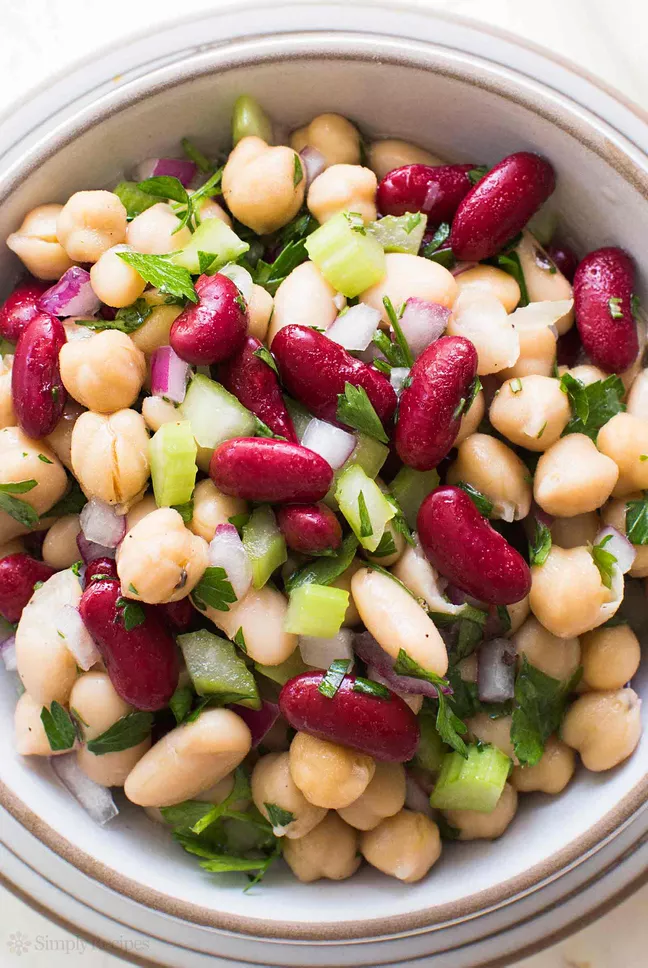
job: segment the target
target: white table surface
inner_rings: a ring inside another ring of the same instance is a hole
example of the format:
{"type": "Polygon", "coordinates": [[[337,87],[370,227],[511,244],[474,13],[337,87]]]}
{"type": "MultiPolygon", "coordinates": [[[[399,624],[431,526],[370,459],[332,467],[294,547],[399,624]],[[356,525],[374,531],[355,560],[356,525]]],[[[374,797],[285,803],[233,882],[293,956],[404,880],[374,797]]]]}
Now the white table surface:
{"type": "MultiPolygon", "coordinates": [[[[0,0],[0,110],[26,94],[30,88],[75,60],[130,33],[182,15],[214,9],[220,0],[112,0],[108,4],[93,0],[0,0]]],[[[644,106],[648,106],[648,59],[645,55],[645,29],[648,25],[648,8],[643,0],[418,0],[421,6],[459,13],[510,30],[577,62],[644,106]]],[[[648,886],[600,921],[543,953],[520,962],[515,968],[646,968],[648,941],[648,886]]],[[[0,887],[0,967],[67,968],[77,964],[82,968],[117,968],[125,964],[118,958],[92,947],[51,923],[0,887]]]]}

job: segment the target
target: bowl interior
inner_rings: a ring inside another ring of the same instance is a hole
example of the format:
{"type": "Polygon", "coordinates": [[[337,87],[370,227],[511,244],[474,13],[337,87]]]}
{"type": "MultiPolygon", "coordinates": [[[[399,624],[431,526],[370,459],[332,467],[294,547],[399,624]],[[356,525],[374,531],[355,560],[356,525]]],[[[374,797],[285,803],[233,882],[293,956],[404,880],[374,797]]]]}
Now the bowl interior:
{"type": "MultiPolygon", "coordinates": [[[[36,203],[66,199],[74,190],[111,186],[141,158],[177,152],[180,138],[186,135],[208,150],[228,148],[231,105],[241,91],[255,95],[274,118],[290,129],[325,111],[336,111],[356,121],[368,138],[390,135],[412,140],[451,160],[491,164],[514,150],[537,150],[551,159],[559,175],[555,201],[564,235],[584,250],[607,244],[622,245],[641,259],[648,228],[646,173],[625,155],[621,139],[561,97],[484,62],[414,43],[338,35],[251,42],[196,55],[98,101],[85,111],[75,132],[68,125],[52,133],[20,168],[0,209],[0,233],[4,238],[36,203]]],[[[292,922],[298,933],[332,937],[400,929],[406,915],[422,926],[473,913],[553,875],[602,840],[630,816],[645,795],[646,738],[633,758],[618,769],[601,776],[581,771],[563,797],[525,796],[516,820],[500,842],[448,846],[431,876],[418,885],[403,886],[367,868],[345,886],[325,881],[305,888],[279,868],[268,877],[268,886],[242,896],[242,880],[208,876],[140,810],[125,804],[118,819],[104,829],[97,828],[54,781],[46,763],[19,758],[13,751],[10,726],[16,697],[13,683],[4,677],[0,682],[0,774],[6,804],[47,842],[94,876],[129,894],[137,883],[139,899],[180,913],[192,918],[258,934],[282,932],[281,923],[292,922]]],[[[0,277],[6,290],[17,268],[5,248],[0,251],[0,277]]],[[[647,686],[645,667],[635,683],[639,693],[647,686]]]]}

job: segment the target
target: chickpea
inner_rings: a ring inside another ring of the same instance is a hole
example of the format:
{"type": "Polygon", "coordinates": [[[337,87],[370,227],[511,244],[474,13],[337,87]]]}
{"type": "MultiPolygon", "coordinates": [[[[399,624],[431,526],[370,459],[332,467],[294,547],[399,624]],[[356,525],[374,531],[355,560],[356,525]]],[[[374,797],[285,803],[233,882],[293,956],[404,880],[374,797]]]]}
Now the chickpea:
{"type": "Polygon", "coordinates": [[[379,870],[406,883],[413,883],[422,879],[440,857],[442,848],[439,830],[436,824],[422,813],[402,808],[400,812],[381,821],[379,825],[362,833],[360,840],[360,850],[367,861],[379,870]]]}
{"type": "Polygon", "coordinates": [[[352,212],[360,215],[365,224],[376,219],[377,213],[375,198],[377,187],[376,177],[370,169],[351,164],[335,164],[325,170],[312,183],[308,192],[307,205],[312,215],[322,224],[341,212],[352,212]]]}
{"type": "MultiPolygon", "coordinates": [[[[19,495],[20,500],[32,507],[36,513],[42,516],[62,497],[67,487],[67,477],[60,462],[44,441],[30,439],[17,427],[6,427],[0,431],[0,483],[5,484],[30,480],[36,480],[38,484],[29,491],[19,495]],[[46,460],[40,460],[41,454],[46,460]]],[[[0,511],[0,544],[25,533],[30,530],[17,522],[6,511],[0,511]]]]}
{"type": "Polygon", "coordinates": [[[169,345],[170,333],[172,324],[182,311],[182,307],[173,305],[159,305],[153,307],[151,313],[140,327],[130,337],[133,344],[148,358],[160,347],[169,345]]]}
{"type": "Polygon", "coordinates": [[[460,661],[457,666],[460,674],[460,678],[465,682],[477,683],[478,677],[478,660],[477,653],[474,652],[460,661]]]}
{"type": "Polygon", "coordinates": [[[474,289],[461,292],[455,301],[452,315],[447,328],[447,334],[453,336],[461,336],[470,340],[474,345],[478,354],[478,375],[485,375],[497,372],[515,364],[520,354],[520,341],[516,330],[500,300],[489,292],[474,289]]]}
{"type": "Polygon", "coordinates": [[[15,554],[25,553],[25,547],[23,541],[18,537],[0,545],[0,559],[15,554]]]}
{"type": "Polygon", "coordinates": [[[398,139],[388,139],[371,143],[368,151],[370,168],[374,171],[378,179],[382,180],[389,172],[397,168],[412,164],[422,164],[430,166],[436,166],[446,164],[442,159],[417,146],[398,139]]]}
{"type": "Polygon", "coordinates": [[[71,443],[73,428],[79,416],[84,412],[84,408],[74,400],[68,399],[61,418],[53,432],[46,438],[46,442],[64,466],[72,471],[71,452],[71,443]]]}
{"type": "Polygon", "coordinates": [[[298,152],[307,146],[315,148],[324,156],[327,167],[341,164],[354,165],[360,165],[360,135],[356,127],[344,117],[333,113],[324,113],[314,118],[308,125],[294,131],[290,140],[291,147],[298,152]]]}
{"type": "Polygon", "coordinates": [[[388,296],[396,310],[411,297],[418,297],[451,308],[456,298],[458,290],[456,281],[448,270],[436,263],[422,257],[400,253],[390,253],[385,256],[386,273],[383,279],[360,295],[360,300],[380,312],[383,323],[387,325],[389,321],[383,301],[384,297],[388,296]]]}
{"type": "Polygon", "coordinates": [[[17,425],[13,406],[12,389],[12,381],[13,355],[7,353],[4,357],[0,356],[0,429],[17,425]]]}
{"type": "Polygon", "coordinates": [[[545,674],[561,681],[565,681],[573,675],[579,667],[581,659],[581,650],[578,638],[559,638],[544,628],[536,618],[530,616],[513,637],[517,653],[521,657],[525,654],[529,663],[545,674]]]}
{"type": "Polygon", "coordinates": [[[314,263],[308,261],[295,268],[279,286],[274,297],[274,311],[269,325],[268,336],[269,346],[280,329],[290,324],[312,325],[325,330],[337,319],[338,309],[335,302],[336,292],[324,278],[314,263]]]}
{"type": "Polygon", "coordinates": [[[186,246],[191,240],[191,233],[187,226],[178,230],[180,220],[169,204],[161,202],[152,206],[134,218],[127,226],[125,242],[136,252],[147,254],[163,254],[180,250],[186,246]]]}
{"type": "Polygon", "coordinates": [[[96,497],[111,504],[124,505],[131,503],[145,487],[149,476],[148,437],[143,417],[134,410],[122,409],[108,416],[87,411],[78,418],[72,434],[71,456],[74,473],[82,489],[88,498],[96,497]]]}
{"type": "Polygon", "coordinates": [[[574,775],[575,769],[575,756],[573,750],[556,737],[552,736],[547,740],[544,752],[538,763],[533,766],[515,766],[511,774],[510,781],[513,787],[519,792],[541,792],[554,795],[561,793],[566,787],[574,775]]]}
{"type": "Polygon", "coordinates": [[[141,500],[133,504],[128,511],[126,517],[126,522],[127,532],[131,530],[145,517],[155,512],[158,508],[153,494],[146,494],[141,500]]]}
{"type": "Polygon", "coordinates": [[[441,676],[446,674],[448,662],[446,647],[435,625],[415,598],[389,576],[364,568],[356,573],[352,580],[352,591],[355,603],[366,627],[383,649],[396,660],[401,649],[424,668],[441,676]]]}
{"type": "Polygon", "coordinates": [[[567,395],[562,391],[558,380],[540,375],[532,375],[506,381],[494,398],[490,408],[489,416],[493,427],[514,444],[533,451],[545,451],[559,439],[571,417],[571,411],[567,395]]]}
{"type": "Polygon", "coordinates": [[[247,512],[247,503],[239,498],[223,494],[217,489],[211,480],[202,480],[197,485],[193,494],[193,516],[188,526],[191,531],[209,542],[213,539],[217,526],[230,523],[230,518],[243,514],[247,512]]]}
{"type": "Polygon", "coordinates": [[[633,383],[627,398],[627,412],[633,416],[638,418],[644,421],[648,421],[648,369],[643,369],[638,375],[633,383]]]}
{"type": "Polygon", "coordinates": [[[563,721],[561,732],[565,743],[579,752],[584,766],[591,771],[598,772],[613,768],[632,754],[638,744],[642,730],[640,709],[641,701],[633,689],[628,688],[615,691],[591,692],[578,698],[569,709],[563,721]]]}
{"type": "Polygon", "coordinates": [[[57,237],[70,259],[80,262],[96,263],[102,254],[112,247],[125,242],[127,233],[127,212],[119,197],[112,192],[101,190],[78,192],[72,195],[58,215],[56,226],[57,237]]]}
{"type": "Polygon", "coordinates": [[[154,396],[149,396],[144,398],[141,409],[142,416],[148,429],[155,433],[162,426],[167,423],[178,421],[179,413],[179,409],[171,402],[162,397],[154,396]]]}
{"type": "Polygon", "coordinates": [[[57,520],[47,532],[42,547],[43,560],[52,567],[59,570],[71,567],[80,557],[76,539],[81,530],[78,514],[68,514],[57,520]]]}
{"type": "MultiPolygon", "coordinates": [[[[615,528],[622,534],[626,535],[626,518],[627,506],[629,502],[642,500],[642,492],[634,492],[621,499],[617,498],[609,501],[602,510],[601,515],[604,523],[615,528]]],[[[635,558],[629,572],[630,577],[643,578],[648,576],[648,545],[633,545],[635,552],[635,558]]],[[[595,535],[600,528],[596,527],[595,535]]],[[[593,543],[593,538],[588,539],[593,543]]]]}
{"type": "Polygon", "coordinates": [[[480,740],[484,743],[494,745],[508,756],[514,763],[518,762],[515,754],[511,736],[512,717],[510,715],[496,718],[492,718],[486,713],[481,712],[465,721],[469,731],[475,739],[480,740]]]}
{"type": "Polygon", "coordinates": [[[358,855],[358,836],[356,831],[348,825],[334,812],[329,812],[323,820],[311,831],[300,839],[286,839],[283,844],[283,857],[297,879],[305,884],[324,878],[335,880],[343,880],[352,876],[360,865],[361,859],[358,855]]]}
{"type": "Polygon", "coordinates": [[[347,807],[339,808],[338,812],[344,821],[359,830],[365,831],[372,830],[388,817],[392,817],[403,809],[405,802],[405,771],[401,763],[377,762],[374,776],[360,797],[347,807]]]}
{"type": "Polygon", "coordinates": [[[479,265],[461,273],[457,278],[457,282],[459,293],[466,291],[476,291],[480,293],[487,293],[494,296],[502,303],[507,313],[513,313],[520,300],[520,288],[514,277],[500,269],[486,265],[479,265]]]}
{"type": "Polygon", "coordinates": [[[122,244],[113,247],[105,251],[91,268],[90,273],[92,288],[102,302],[111,307],[119,308],[128,306],[141,296],[146,286],[146,282],[136,270],[119,257],[119,252],[126,251],[133,251],[127,246],[122,244]]]}
{"type": "Polygon", "coordinates": [[[611,616],[602,614],[602,608],[611,598],[611,594],[601,580],[601,576],[587,548],[581,547],[566,550],[554,545],[543,565],[531,567],[532,585],[530,595],[531,610],[545,629],[562,639],[570,639],[592,629],[611,616]]]}
{"type": "Polygon", "coordinates": [[[32,275],[45,280],[58,280],[74,263],[58,240],[56,232],[56,223],[63,206],[56,204],[48,204],[36,207],[26,216],[18,230],[7,238],[6,244],[21,260],[32,275]]]}
{"type": "Polygon", "coordinates": [[[297,153],[285,146],[270,147],[265,141],[255,136],[247,136],[241,139],[230,154],[223,173],[222,183],[224,199],[233,216],[260,235],[268,234],[282,227],[295,217],[303,202],[306,184],[302,164],[297,153]]]}
{"type": "Polygon", "coordinates": [[[124,788],[127,798],[141,806],[169,806],[195,797],[209,789],[234,770],[249,752],[251,744],[250,731],[242,719],[229,709],[206,709],[196,721],[178,726],[153,745],[134,767],[126,779],[124,788]]]}
{"type": "Polygon", "coordinates": [[[127,533],[120,546],[117,555],[117,570],[121,583],[123,596],[151,604],[157,604],[177,601],[188,596],[202,576],[208,565],[208,545],[204,539],[192,534],[185,526],[180,514],[171,507],[161,507],[147,515],[127,533]]]}
{"type": "Polygon", "coordinates": [[[251,296],[248,302],[248,313],[249,319],[248,334],[255,337],[261,341],[265,342],[274,308],[274,299],[261,285],[253,284],[251,296]]]}
{"type": "Polygon", "coordinates": [[[538,462],[534,478],[534,498],[542,509],[552,516],[569,518],[595,510],[603,505],[610,496],[618,480],[618,470],[614,461],[599,452],[591,439],[584,434],[569,434],[547,449],[538,462]]]}
{"type": "Polygon", "coordinates": [[[16,704],[14,716],[14,739],[16,751],[21,755],[51,756],[68,751],[52,751],[50,744],[41,719],[43,704],[35,700],[25,691],[19,698],[16,704]]]}
{"type": "Polygon", "coordinates": [[[529,596],[527,596],[518,602],[508,605],[507,609],[511,623],[511,627],[505,637],[512,637],[523,625],[530,613],[530,609],[529,596]]]}
{"type": "MultiPolygon", "coordinates": [[[[516,247],[531,303],[548,301],[571,300],[573,296],[571,284],[555,265],[531,233],[525,230],[520,241],[516,247]]],[[[562,335],[570,329],[574,321],[573,304],[556,324],[558,334],[562,335]]]]}
{"type": "Polygon", "coordinates": [[[239,629],[243,630],[248,656],[259,664],[272,666],[279,665],[291,656],[297,647],[297,636],[285,631],[284,626],[288,604],[286,597],[280,591],[268,585],[258,589],[251,588],[243,599],[231,605],[228,612],[219,611],[208,606],[204,614],[231,639],[239,629]]]}
{"type": "Polygon", "coordinates": [[[493,515],[507,521],[520,520],[528,515],[531,503],[531,487],[528,481],[528,469],[521,459],[500,440],[490,435],[475,433],[459,445],[457,458],[449,468],[447,478],[448,484],[468,483],[484,494],[493,503],[493,515]]]}
{"type": "Polygon", "coordinates": [[[557,339],[552,327],[545,322],[535,324],[532,319],[526,323],[522,315],[544,305],[539,303],[533,304],[516,311],[511,318],[519,338],[520,354],[514,365],[498,372],[497,376],[502,381],[534,375],[552,376],[556,358],[557,339]]]}
{"type": "Polygon", "coordinates": [[[564,370],[580,381],[586,386],[604,379],[609,375],[604,371],[590,364],[583,364],[564,370]]]}
{"type": "Polygon", "coordinates": [[[299,731],[292,741],[290,748],[290,772],[293,780],[308,802],[320,807],[335,809],[347,807],[359,798],[367,788],[375,773],[376,764],[372,757],[299,731]]]}
{"type": "Polygon", "coordinates": [[[275,835],[297,840],[306,835],[324,819],[328,810],[309,803],[295,784],[290,773],[290,755],[286,752],[268,754],[260,759],[255,766],[251,778],[252,796],[256,807],[266,819],[270,819],[266,804],[273,804],[292,814],[294,819],[285,827],[275,829],[275,835]]]}
{"type": "Polygon", "coordinates": [[[485,813],[472,810],[447,810],[443,812],[449,824],[460,831],[458,839],[464,841],[479,839],[495,840],[503,834],[513,819],[517,810],[518,800],[517,792],[510,783],[506,783],[495,809],[490,813],[485,813]]]}
{"type": "Polygon", "coordinates": [[[470,436],[476,432],[485,414],[485,400],[483,391],[481,389],[475,396],[469,408],[463,415],[461,419],[460,428],[453,446],[457,447],[470,436]]]}
{"type": "Polygon", "coordinates": [[[65,343],[61,349],[59,359],[62,380],[68,393],[80,403],[96,413],[112,413],[130,407],[137,398],[146,376],[146,363],[144,355],[126,334],[114,329],[108,329],[94,335],[88,340],[65,343]]]}
{"type": "Polygon", "coordinates": [[[581,642],[582,650],[583,682],[593,690],[613,690],[622,688],[636,674],[641,658],[641,649],[638,638],[629,626],[624,624],[607,628],[599,628],[584,635],[581,642]]]}
{"type": "Polygon", "coordinates": [[[16,648],[17,670],[23,685],[35,702],[48,706],[55,700],[65,705],[78,673],[75,659],[56,630],[56,617],[65,605],[78,606],[82,591],[79,580],[70,569],[56,573],[34,592],[23,612],[16,631],[16,648]]]}
{"type": "Polygon", "coordinates": [[[618,481],[613,491],[614,497],[623,497],[634,491],[648,489],[648,459],[648,422],[626,412],[617,414],[603,426],[599,432],[596,443],[599,450],[616,464],[619,470],[618,481]]]}
{"type": "Polygon", "coordinates": [[[594,543],[595,538],[601,526],[598,515],[592,511],[565,518],[556,518],[550,526],[553,543],[564,549],[569,549],[594,543]]]}
{"type": "Polygon", "coordinates": [[[346,610],[344,620],[342,624],[342,628],[353,628],[361,623],[361,619],[353,597],[351,585],[353,577],[359,569],[365,567],[364,562],[358,558],[354,558],[349,567],[335,580],[331,584],[332,587],[339,588],[349,593],[349,603],[346,610]]]}
{"type": "Polygon", "coordinates": [[[197,208],[200,222],[214,218],[218,219],[231,228],[232,226],[232,219],[222,206],[212,198],[205,198],[199,201],[197,208]]]}

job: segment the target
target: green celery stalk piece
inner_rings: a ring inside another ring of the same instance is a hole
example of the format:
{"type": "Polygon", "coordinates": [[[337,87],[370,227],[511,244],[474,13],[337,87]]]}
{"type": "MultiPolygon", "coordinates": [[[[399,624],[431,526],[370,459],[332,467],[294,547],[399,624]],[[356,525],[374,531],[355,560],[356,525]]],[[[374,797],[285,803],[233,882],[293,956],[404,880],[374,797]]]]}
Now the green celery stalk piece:
{"type": "Polygon", "coordinates": [[[436,727],[435,717],[427,713],[422,713],[417,716],[420,729],[420,740],[414,758],[417,765],[431,772],[437,773],[441,768],[445,755],[449,752],[449,748],[442,739],[436,727]]]}
{"type": "Polygon", "coordinates": [[[427,216],[422,213],[407,213],[401,216],[388,215],[376,221],[368,223],[367,229],[378,241],[386,253],[394,252],[417,255],[421,246],[427,223],[427,216]]]}
{"type": "Polygon", "coordinates": [[[232,142],[235,147],[242,138],[249,136],[256,136],[269,143],[273,141],[272,123],[256,99],[248,95],[239,95],[234,104],[232,114],[232,142]]]}
{"type": "Polygon", "coordinates": [[[337,290],[349,298],[355,297],[382,279],[386,272],[385,254],[379,242],[371,235],[352,227],[353,218],[349,218],[346,213],[342,212],[330,219],[308,236],[304,244],[310,258],[319,269],[326,280],[337,290]]]}
{"type": "Polygon", "coordinates": [[[133,219],[146,210],[156,204],[160,203],[160,198],[149,194],[143,191],[137,187],[137,183],[133,181],[122,181],[113,189],[113,193],[117,195],[124,206],[126,210],[128,219],[133,219]]]}
{"type": "Polygon", "coordinates": [[[208,268],[212,272],[230,262],[234,262],[250,249],[249,243],[240,239],[232,229],[219,219],[215,218],[203,220],[193,234],[189,243],[182,249],[174,253],[169,257],[171,262],[186,269],[192,274],[196,274],[200,272],[199,252],[213,255],[214,259],[208,268]]]}
{"type": "Polygon", "coordinates": [[[337,502],[335,495],[338,481],[340,477],[348,467],[358,465],[372,479],[378,475],[388,456],[389,448],[374,438],[362,433],[356,433],[357,443],[353,451],[345,463],[335,473],[331,487],[324,500],[333,510],[337,509],[337,502]]]}
{"type": "Polygon", "coordinates": [[[421,505],[426,496],[439,485],[439,476],[436,470],[419,471],[404,465],[400,470],[389,486],[390,491],[400,506],[408,525],[412,530],[416,530],[417,515],[421,505]]]}
{"type": "Polygon", "coordinates": [[[218,698],[222,703],[235,703],[254,709],[262,708],[254,676],[240,656],[231,642],[206,630],[200,630],[178,636],[177,640],[181,648],[186,665],[194,687],[197,693],[202,696],[218,698]]]}
{"type": "Polygon", "coordinates": [[[162,425],[149,441],[149,451],[152,480],[155,500],[158,507],[166,507],[188,503],[192,496],[197,471],[196,460],[197,448],[189,420],[176,421],[162,425]]]}
{"type": "Polygon", "coordinates": [[[478,745],[469,745],[467,759],[455,751],[445,754],[438,779],[430,798],[430,803],[433,808],[442,810],[461,809],[473,810],[484,813],[491,813],[495,808],[500,798],[510,770],[511,760],[504,752],[494,746],[479,747],[478,745]]]}
{"type": "Polygon", "coordinates": [[[248,522],[244,525],[242,539],[251,563],[254,588],[258,589],[264,586],[276,569],[287,560],[287,551],[285,539],[278,526],[274,513],[268,505],[256,508],[252,513],[248,522]]]}
{"type": "Polygon", "coordinates": [[[190,422],[192,431],[197,443],[201,447],[213,450],[221,443],[231,438],[253,436],[256,424],[254,416],[231,394],[221,385],[202,374],[197,374],[189,385],[185,399],[180,408],[183,417],[190,422]]]}
{"type": "Polygon", "coordinates": [[[387,524],[396,514],[395,508],[385,497],[376,482],[369,477],[359,465],[352,465],[341,474],[337,482],[335,497],[344,516],[363,547],[371,552],[377,549],[387,524]],[[372,533],[363,533],[361,507],[361,494],[363,499],[372,533]]]}
{"type": "Polygon", "coordinates": [[[304,584],[293,590],[290,594],[288,609],[284,625],[286,631],[293,634],[313,636],[323,638],[332,638],[339,632],[349,603],[349,593],[345,590],[329,586],[313,584],[304,584]]]}
{"type": "Polygon", "coordinates": [[[290,657],[278,665],[271,666],[255,663],[255,670],[278,684],[283,685],[291,679],[298,675],[311,670],[311,667],[307,665],[303,662],[299,648],[296,648],[290,657]]]}

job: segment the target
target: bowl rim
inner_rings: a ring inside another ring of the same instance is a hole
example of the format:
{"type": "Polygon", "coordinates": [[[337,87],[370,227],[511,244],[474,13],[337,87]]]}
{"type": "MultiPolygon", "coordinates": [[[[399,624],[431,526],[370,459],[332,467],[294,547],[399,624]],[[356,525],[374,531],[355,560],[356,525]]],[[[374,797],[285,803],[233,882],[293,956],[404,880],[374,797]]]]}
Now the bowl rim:
{"type": "MultiPolygon", "coordinates": [[[[502,67],[478,55],[457,51],[430,42],[378,33],[307,31],[241,38],[205,52],[179,51],[175,60],[139,77],[72,114],[49,136],[27,152],[28,163],[20,166],[20,174],[9,176],[3,194],[8,194],[40,164],[84,132],[100,124],[107,109],[117,113],[159,92],[175,87],[183,78],[218,73],[248,63],[266,63],[290,58],[307,59],[312,57],[363,61],[375,59],[375,47],[380,46],[382,59],[390,63],[431,67],[432,61],[445,62],[443,73],[515,101],[578,137],[648,198],[648,170],[642,170],[614,144],[602,148],[587,135],[592,122],[583,119],[583,109],[577,102],[510,68],[502,67]],[[546,101],[553,99],[575,115],[568,125],[549,110],[546,101]],[[470,78],[455,60],[470,61],[474,75],[470,78]],[[521,90],[526,85],[542,88],[543,97],[521,90]]],[[[24,805],[7,786],[0,782],[0,802],[23,826],[64,859],[83,872],[134,901],[186,921],[267,940],[350,941],[440,929],[495,909],[537,889],[584,861],[644,811],[648,791],[648,774],[589,830],[523,874],[461,900],[392,917],[337,923],[280,922],[227,914],[189,902],[179,901],[119,874],[67,840],[24,805]]],[[[629,141],[606,121],[602,123],[616,136],[615,141],[629,141]]],[[[460,22],[475,24],[463,18],[449,18],[460,22]]]]}

